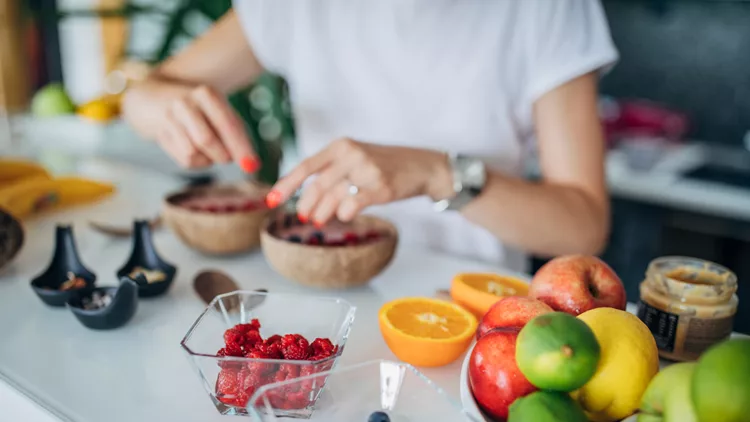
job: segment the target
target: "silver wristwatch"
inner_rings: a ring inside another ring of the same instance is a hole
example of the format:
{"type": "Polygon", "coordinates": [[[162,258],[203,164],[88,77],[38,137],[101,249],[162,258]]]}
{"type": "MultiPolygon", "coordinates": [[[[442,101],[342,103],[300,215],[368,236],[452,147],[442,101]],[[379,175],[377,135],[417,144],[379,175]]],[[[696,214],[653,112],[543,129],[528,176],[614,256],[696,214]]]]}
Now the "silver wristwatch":
{"type": "Polygon", "coordinates": [[[475,198],[480,195],[485,186],[487,177],[485,165],[481,160],[459,154],[449,154],[449,162],[452,170],[453,182],[453,189],[455,194],[452,198],[440,200],[434,203],[435,210],[440,212],[448,210],[459,210],[475,198]]]}

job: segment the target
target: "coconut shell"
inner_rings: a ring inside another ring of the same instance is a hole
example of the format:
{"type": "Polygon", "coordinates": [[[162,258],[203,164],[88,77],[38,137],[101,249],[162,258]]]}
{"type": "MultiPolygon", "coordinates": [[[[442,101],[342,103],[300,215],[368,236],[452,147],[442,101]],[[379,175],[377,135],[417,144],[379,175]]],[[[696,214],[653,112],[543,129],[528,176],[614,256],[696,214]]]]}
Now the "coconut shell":
{"type": "Polygon", "coordinates": [[[379,239],[357,245],[339,246],[330,246],[308,245],[288,241],[277,236],[274,230],[279,217],[275,214],[265,222],[261,237],[262,250],[270,266],[285,277],[307,286],[329,289],[337,289],[361,286],[367,283],[386,268],[394,256],[398,240],[397,228],[386,220],[374,216],[360,215],[350,224],[351,230],[356,232],[377,231],[384,235],[379,239]]]}
{"type": "Polygon", "coordinates": [[[265,207],[249,211],[236,211],[224,213],[212,213],[192,210],[179,204],[192,197],[205,195],[210,193],[229,194],[235,193],[242,196],[257,197],[261,203],[270,188],[253,182],[242,182],[234,184],[211,185],[189,188],[183,191],[171,194],[166,197],[163,204],[163,218],[170,229],[188,246],[205,254],[212,255],[230,255],[248,251],[260,246],[260,232],[263,222],[271,211],[265,207]]]}
{"type": "Polygon", "coordinates": [[[24,241],[24,232],[21,223],[8,213],[0,209],[0,273],[11,262],[22,248],[24,241]]]}

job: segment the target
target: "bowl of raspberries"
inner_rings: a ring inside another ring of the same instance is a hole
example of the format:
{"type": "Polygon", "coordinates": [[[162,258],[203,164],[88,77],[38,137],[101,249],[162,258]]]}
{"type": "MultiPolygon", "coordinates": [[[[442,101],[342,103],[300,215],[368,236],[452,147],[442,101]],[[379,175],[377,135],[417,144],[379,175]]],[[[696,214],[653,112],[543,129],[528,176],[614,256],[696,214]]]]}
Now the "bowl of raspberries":
{"type": "MultiPolygon", "coordinates": [[[[306,295],[274,294],[252,291],[237,291],[216,297],[190,328],[181,343],[216,409],[223,415],[248,415],[248,400],[262,386],[321,373],[332,370],[343,352],[354,319],[355,307],[342,299],[310,297],[306,295]]],[[[279,417],[310,418],[320,391],[325,387],[324,379],[314,383],[304,383],[283,391],[283,395],[276,399],[274,413],[279,417]]]]}
{"type": "Polygon", "coordinates": [[[263,252],[270,266],[283,276],[304,285],[319,288],[337,289],[361,286],[367,283],[386,268],[394,256],[398,241],[398,234],[395,226],[385,219],[368,215],[360,215],[350,222],[333,221],[320,228],[299,220],[296,215],[289,213],[275,213],[268,218],[261,233],[261,244],[263,252]]]}
{"type": "Polygon", "coordinates": [[[264,201],[268,187],[254,182],[244,181],[239,183],[206,185],[188,188],[182,191],[170,194],[165,199],[163,205],[163,217],[170,228],[183,243],[192,248],[208,255],[230,255],[248,251],[258,247],[260,243],[260,230],[263,222],[270,212],[264,201]]]}

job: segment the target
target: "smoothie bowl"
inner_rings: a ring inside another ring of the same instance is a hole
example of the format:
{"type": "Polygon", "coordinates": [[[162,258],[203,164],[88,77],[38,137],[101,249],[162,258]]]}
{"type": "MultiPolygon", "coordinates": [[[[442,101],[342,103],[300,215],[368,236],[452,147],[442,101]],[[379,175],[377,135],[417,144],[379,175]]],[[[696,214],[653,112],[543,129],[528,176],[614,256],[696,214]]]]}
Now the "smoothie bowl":
{"type": "MultiPolygon", "coordinates": [[[[333,298],[319,298],[301,295],[273,294],[251,291],[238,291],[216,297],[194,323],[181,343],[212,401],[220,413],[227,415],[248,415],[247,407],[249,398],[262,386],[328,371],[334,368],[344,349],[355,314],[355,308],[344,300],[333,298]]],[[[315,404],[315,397],[310,398],[310,390],[299,391],[282,401],[276,402],[273,411],[277,417],[308,418],[315,404]]],[[[321,390],[318,383],[317,392],[321,390]]]]}
{"type": "Polygon", "coordinates": [[[265,222],[261,235],[262,250],[270,266],[285,277],[307,286],[329,289],[349,288],[364,285],[384,270],[392,260],[398,243],[398,234],[395,226],[386,220],[374,216],[360,215],[350,222],[346,223],[336,221],[319,228],[307,223],[301,222],[296,215],[284,213],[275,213],[265,222]]]}

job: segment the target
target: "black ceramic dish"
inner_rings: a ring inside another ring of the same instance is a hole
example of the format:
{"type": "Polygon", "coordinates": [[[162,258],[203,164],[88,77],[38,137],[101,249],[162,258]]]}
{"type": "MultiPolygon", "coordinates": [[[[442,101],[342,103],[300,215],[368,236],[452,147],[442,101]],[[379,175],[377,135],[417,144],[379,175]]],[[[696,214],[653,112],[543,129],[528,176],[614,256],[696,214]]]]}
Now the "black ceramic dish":
{"type": "Polygon", "coordinates": [[[157,270],[163,273],[165,277],[164,280],[140,285],[138,290],[140,297],[153,297],[165,294],[173,282],[177,271],[176,267],[165,261],[158,255],[153,244],[151,228],[148,221],[144,220],[139,220],[134,222],[133,237],[133,247],[129,260],[116,272],[118,279],[125,277],[130,277],[131,273],[138,267],[148,270],[157,270]]]}
{"type": "Polygon", "coordinates": [[[123,278],[119,287],[99,287],[85,292],[79,291],[70,298],[67,302],[68,307],[79,321],[85,326],[91,329],[100,330],[109,330],[118,328],[126,324],[134,315],[137,309],[138,299],[138,284],[134,281],[128,278],[123,278]],[[107,305],[98,309],[85,309],[83,303],[84,298],[90,297],[96,292],[109,295],[112,301],[107,305]]]}
{"type": "Polygon", "coordinates": [[[24,242],[24,233],[20,222],[8,213],[0,209],[0,271],[13,260],[22,247],[24,242]]]}
{"type": "Polygon", "coordinates": [[[79,257],[71,225],[58,225],[56,229],[55,251],[51,262],[46,270],[31,281],[32,288],[44,303],[51,306],[60,307],[64,306],[69,299],[80,290],[89,291],[95,287],[96,275],[85,267],[79,257]],[[81,289],[62,291],[58,289],[68,278],[68,273],[72,273],[86,281],[86,287],[81,289]]]}

